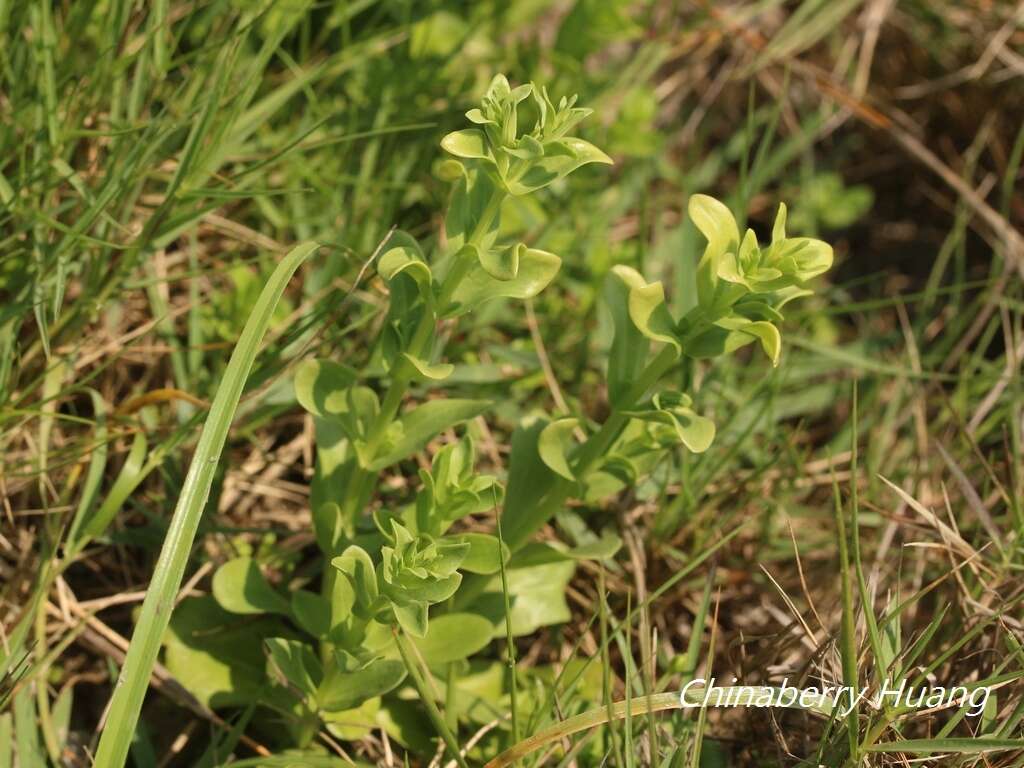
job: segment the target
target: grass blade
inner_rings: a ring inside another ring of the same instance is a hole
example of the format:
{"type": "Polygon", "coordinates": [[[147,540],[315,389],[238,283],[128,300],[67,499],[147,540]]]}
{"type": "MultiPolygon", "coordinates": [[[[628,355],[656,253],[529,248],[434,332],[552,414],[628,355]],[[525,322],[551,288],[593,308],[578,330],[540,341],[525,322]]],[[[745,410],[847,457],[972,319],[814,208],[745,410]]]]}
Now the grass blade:
{"type": "Polygon", "coordinates": [[[1024,750],[1024,739],[1005,739],[980,737],[978,738],[955,738],[933,739],[903,740],[872,745],[865,751],[874,752],[918,754],[952,753],[963,754],[977,754],[997,750],[1024,750]]]}
{"type": "Polygon", "coordinates": [[[118,768],[125,763],[149,679],[184,571],[201,515],[207,501],[218,462],[245,383],[274,310],[289,280],[297,268],[319,245],[308,242],[295,248],[285,256],[264,287],[247,321],[218,389],[186,478],[119,678],[114,692],[94,763],[101,768],[118,768]]]}

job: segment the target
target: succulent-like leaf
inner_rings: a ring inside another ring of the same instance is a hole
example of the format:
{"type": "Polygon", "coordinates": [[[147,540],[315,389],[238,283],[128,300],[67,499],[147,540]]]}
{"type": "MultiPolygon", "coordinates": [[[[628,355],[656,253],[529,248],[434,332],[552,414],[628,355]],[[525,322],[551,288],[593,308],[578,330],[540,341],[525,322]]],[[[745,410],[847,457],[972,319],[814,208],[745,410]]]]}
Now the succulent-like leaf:
{"type": "Polygon", "coordinates": [[[751,321],[738,315],[734,315],[720,320],[715,324],[730,331],[736,331],[747,334],[760,341],[764,351],[775,367],[778,363],[781,351],[781,336],[776,326],[767,321],[751,321]]]}
{"type": "Polygon", "coordinates": [[[780,203],[773,226],[772,235],[772,244],[778,243],[786,239],[786,230],[787,208],[785,203],[780,203]]]}
{"type": "Polygon", "coordinates": [[[428,629],[428,607],[425,603],[413,603],[405,605],[394,604],[393,609],[396,620],[403,630],[413,637],[420,638],[425,637],[428,629]]]}
{"type": "Polygon", "coordinates": [[[502,558],[507,562],[510,555],[507,545],[502,544],[499,548],[499,541],[496,536],[480,533],[465,533],[455,537],[456,541],[468,544],[468,549],[463,560],[459,566],[461,570],[471,573],[489,575],[499,572],[502,558]],[[502,554],[499,558],[499,550],[502,554]]]}
{"type": "Polygon", "coordinates": [[[382,253],[377,262],[377,270],[382,277],[390,283],[402,274],[408,275],[416,284],[421,294],[426,295],[432,285],[432,272],[420,253],[409,245],[401,245],[389,249],[382,253]]]}
{"type": "Polygon", "coordinates": [[[696,194],[691,196],[688,205],[689,216],[697,228],[708,241],[709,247],[713,247],[723,253],[730,248],[737,248],[740,241],[739,231],[734,217],[728,207],[714,198],[703,194],[696,194]]]}
{"type": "Polygon", "coordinates": [[[255,561],[248,557],[240,557],[227,562],[218,569],[214,576],[212,586],[213,595],[222,608],[233,613],[245,614],[275,613],[289,615],[289,605],[287,600],[271,587],[255,561]]]}
{"type": "Polygon", "coordinates": [[[446,664],[464,659],[481,650],[490,643],[493,631],[491,622],[481,616],[470,613],[450,613],[435,618],[430,621],[425,637],[415,641],[416,647],[427,664],[433,666],[446,664]]]}
{"type": "Polygon", "coordinates": [[[486,137],[483,131],[475,129],[464,129],[447,134],[441,141],[442,148],[455,156],[468,159],[490,159],[486,137]]]}

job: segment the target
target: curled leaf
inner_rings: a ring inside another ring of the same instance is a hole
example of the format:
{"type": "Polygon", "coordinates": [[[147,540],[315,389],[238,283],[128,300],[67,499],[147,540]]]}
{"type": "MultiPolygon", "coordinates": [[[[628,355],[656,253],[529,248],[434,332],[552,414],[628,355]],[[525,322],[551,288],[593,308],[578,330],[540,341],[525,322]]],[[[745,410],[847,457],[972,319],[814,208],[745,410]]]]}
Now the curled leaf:
{"type": "Polygon", "coordinates": [[[577,478],[570,467],[568,456],[573,446],[573,432],[579,425],[579,420],[575,418],[563,418],[550,423],[541,431],[538,441],[538,451],[542,461],[553,471],[570,481],[577,478]]]}
{"type": "Polygon", "coordinates": [[[488,274],[497,280],[506,281],[515,278],[518,272],[521,253],[526,250],[526,246],[521,243],[514,246],[501,248],[491,248],[478,251],[479,263],[488,274]]]}
{"type": "Polygon", "coordinates": [[[678,354],[682,353],[682,347],[675,334],[675,324],[665,302],[664,289],[660,281],[648,284],[637,271],[629,267],[618,265],[612,271],[630,287],[628,305],[630,318],[642,334],[650,339],[672,345],[678,354]]]}
{"type": "Polygon", "coordinates": [[[489,156],[485,134],[481,131],[476,129],[464,129],[447,134],[441,141],[442,148],[455,156],[470,159],[488,159],[489,156]]]}
{"type": "Polygon", "coordinates": [[[388,249],[380,256],[377,265],[378,272],[387,282],[392,282],[401,274],[405,274],[414,280],[422,294],[429,290],[432,282],[432,273],[430,268],[416,249],[404,245],[388,249]]]}
{"type": "Polygon", "coordinates": [[[695,225],[708,241],[709,245],[713,244],[724,252],[730,245],[735,248],[740,242],[739,231],[734,217],[728,207],[716,199],[705,194],[696,194],[690,197],[688,205],[688,212],[695,225]]]}

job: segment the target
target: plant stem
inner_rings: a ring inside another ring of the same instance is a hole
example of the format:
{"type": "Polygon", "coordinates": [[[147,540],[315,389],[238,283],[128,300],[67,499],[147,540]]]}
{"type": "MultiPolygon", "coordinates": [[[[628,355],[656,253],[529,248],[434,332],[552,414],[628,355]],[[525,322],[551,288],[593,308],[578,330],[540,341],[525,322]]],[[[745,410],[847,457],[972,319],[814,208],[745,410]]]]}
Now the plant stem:
{"type": "Polygon", "coordinates": [[[413,658],[415,651],[410,647],[409,642],[399,630],[393,629],[393,635],[397,647],[408,672],[433,723],[439,734],[445,742],[448,749],[461,768],[468,768],[455,737],[435,704],[432,693],[428,689],[417,664],[413,658]]]}
{"type": "MultiPolygon", "coordinates": [[[[389,426],[395,418],[413,375],[414,367],[403,358],[395,367],[389,387],[367,440],[368,452],[372,455],[389,426]]],[[[497,214],[506,193],[496,187],[467,243],[477,247],[497,214]]],[[[409,346],[409,353],[416,357],[422,357],[430,340],[435,321],[434,313],[428,308],[421,317],[409,346]]],[[[457,259],[441,287],[437,306],[443,308],[468,272],[472,264],[463,259],[462,263],[457,259]]]]}

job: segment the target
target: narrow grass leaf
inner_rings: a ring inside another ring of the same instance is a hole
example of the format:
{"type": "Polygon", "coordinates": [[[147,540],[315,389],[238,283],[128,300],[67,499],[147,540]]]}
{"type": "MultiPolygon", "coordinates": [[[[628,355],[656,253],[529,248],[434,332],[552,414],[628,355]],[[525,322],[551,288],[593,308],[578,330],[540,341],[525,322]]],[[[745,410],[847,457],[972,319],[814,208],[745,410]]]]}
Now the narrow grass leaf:
{"type": "Polygon", "coordinates": [[[208,498],[219,459],[246,380],[280,297],[293,273],[319,246],[315,243],[306,243],[290,251],[277,267],[264,287],[247,321],[216,394],[185,481],[119,678],[112,699],[94,763],[100,768],[119,768],[126,760],[148,683],[183,575],[203,509],[208,498]]]}

